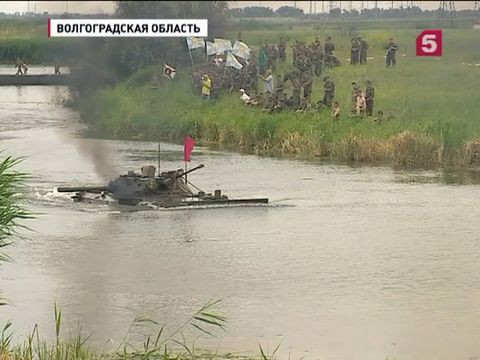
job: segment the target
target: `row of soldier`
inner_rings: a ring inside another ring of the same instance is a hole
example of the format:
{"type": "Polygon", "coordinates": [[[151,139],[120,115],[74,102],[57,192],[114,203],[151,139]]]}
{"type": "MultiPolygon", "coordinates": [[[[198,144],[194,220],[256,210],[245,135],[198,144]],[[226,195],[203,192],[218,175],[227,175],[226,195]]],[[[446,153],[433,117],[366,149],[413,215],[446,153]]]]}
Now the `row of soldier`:
{"type": "MultiPolygon", "coordinates": [[[[305,94],[300,98],[298,90],[294,89],[291,96],[288,96],[281,85],[276,87],[273,93],[266,92],[250,96],[246,93],[244,89],[240,89],[241,94],[240,99],[250,106],[259,107],[271,113],[286,110],[293,110],[297,112],[316,111],[320,111],[327,108],[331,108],[331,115],[336,121],[340,117],[341,109],[340,105],[338,101],[333,101],[335,96],[335,84],[332,79],[327,76],[323,78],[324,88],[324,95],[322,100],[316,102],[312,101],[309,93],[305,94]]],[[[375,92],[372,82],[367,79],[365,91],[361,89],[356,82],[352,82],[351,111],[351,115],[361,117],[365,115],[369,116],[373,116],[373,108],[375,92]]]]}
{"type": "MultiPolygon", "coordinates": [[[[321,44],[320,40],[317,36],[315,41],[308,45],[303,41],[297,41],[291,45],[292,51],[292,63],[294,67],[298,68],[302,71],[306,68],[314,67],[315,76],[320,76],[322,72],[322,66],[331,67],[340,65],[340,62],[334,54],[335,46],[330,36],[328,36],[325,41],[324,45],[321,44]]],[[[266,42],[260,49],[258,57],[258,64],[260,73],[265,74],[266,70],[271,69],[275,74],[277,67],[277,61],[286,62],[286,49],[287,45],[286,41],[282,39],[277,45],[266,42]]]]}
{"type": "MultiPolygon", "coordinates": [[[[260,75],[264,76],[268,68],[275,74],[277,60],[286,61],[286,42],[282,39],[277,46],[266,42],[259,52],[258,59],[254,56],[249,60],[238,58],[243,67],[239,70],[231,67],[225,68],[225,55],[216,55],[210,59],[211,70],[217,73],[212,77],[216,84],[216,89],[220,88],[228,92],[236,91],[242,88],[251,93],[258,93],[258,79],[260,75]]],[[[292,46],[292,59],[293,67],[298,71],[292,80],[293,88],[298,87],[296,80],[300,81],[300,86],[309,89],[313,84],[313,76],[321,76],[324,67],[338,66],[340,62],[334,54],[335,46],[330,36],[327,36],[323,47],[318,37],[309,45],[301,41],[297,41],[292,46]]],[[[352,64],[365,63],[367,58],[368,42],[360,37],[355,37],[352,41],[352,64]]],[[[396,62],[395,55],[397,46],[391,38],[389,43],[385,47],[387,51],[386,57],[388,66],[394,66],[396,62]]],[[[199,80],[203,73],[195,77],[199,80]]]]}
{"type": "Polygon", "coordinates": [[[357,64],[366,64],[367,60],[368,42],[360,36],[351,39],[351,53],[350,64],[354,65],[357,64]]]}
{"type": "MultiPolygon", "coordinates": [[[[209,75],[214,84],[213,91],[222,92],[234,92],[241,89],[252,100],[250,104],[264,104],[267,109],[276,110],[287,108],[301,111],[309,108],[332,107],[335,91],[335,85],[329,77],[325,77],[323,82],[324,92],[323,99],[312,106],[311,95],[313,88],[313,76],[320,76],[324,67],[330,67],[340,64],[334,55],[335,46],[330,36],[325,41],[325,46],[321,45],[318,36],[312,44],[306,46],[305,42],[297,41],[292,46],[292,57],[294,68],[288,71],[282,76],[277,73],[274,87],[272,70],[268,75],[266,69],[276,68],[275,64],[278,60],[286,61],[286,42],[281,40],[278,47],[265,43],[259,54],[259,58],[262,62],[262,67],[259,63],[253,54],[250,60],[237,59],[243,66],[241,70],[225,66],[225,56],[219,55],[211,58],[211,66],[216,69],[214,76],[209,75]],[[258,78],[269,79],[270,92],[264,88],[264,93],[257,96],[254,94],[259,94],[258,78]],[[287,87],[291,88],[291,96],[287,96],[284,91],[287,87]]],[[[368,43],[360,37],[352,39],[353,55],[352,64],[357,57],[359,63],[366,63],[368,43]]],[[[360,113],[373,114],[373,98],[367,90],[360,97],[366,100],[358,102],[361,106],[352,106],[361,109],[360,113]],[[365,107],[361,105],[365,101],[365,107]]],[[[391,37],[386,47],[387,66],[395,66],[395,53],[398,47],[391,37]]],[[[352,100],[352,104],[357,102],[352,100]]]]}

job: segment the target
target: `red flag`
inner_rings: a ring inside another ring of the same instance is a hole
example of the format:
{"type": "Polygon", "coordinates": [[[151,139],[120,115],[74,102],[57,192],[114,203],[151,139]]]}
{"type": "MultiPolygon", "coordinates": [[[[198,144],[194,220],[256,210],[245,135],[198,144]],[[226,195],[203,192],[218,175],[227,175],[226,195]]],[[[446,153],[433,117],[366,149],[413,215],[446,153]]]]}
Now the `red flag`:
{"type": "Polygon", "coordinates": [[[184,141],[184,161],[189,162],[191,161],[191,153],[195,145],[195,143],[194,139],[188,136],[187,136],[184,141]]]}

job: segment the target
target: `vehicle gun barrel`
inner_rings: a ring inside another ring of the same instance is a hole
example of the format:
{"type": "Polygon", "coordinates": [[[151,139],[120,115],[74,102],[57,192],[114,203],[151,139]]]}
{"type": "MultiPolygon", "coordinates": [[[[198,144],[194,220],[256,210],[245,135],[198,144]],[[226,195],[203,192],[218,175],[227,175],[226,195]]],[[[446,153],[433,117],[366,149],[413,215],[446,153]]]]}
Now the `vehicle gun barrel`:
{"type": "Polygon", "coordinates": [[[80,186],[78,187],[59,187],[58,186],[57,191],[62,193],[67,192],[81,192],[100,193],[105,191],[109,191],[109,190],[107,186],[80,186]]]}
{"type": "Polygon", "coordinates": [[[182,177],[187,174],[199,169],[203,168],[204,166],[204,164],[201,164],[185,172],[183,172],[183,173],[176,176],[178,178],[182,177]]]}

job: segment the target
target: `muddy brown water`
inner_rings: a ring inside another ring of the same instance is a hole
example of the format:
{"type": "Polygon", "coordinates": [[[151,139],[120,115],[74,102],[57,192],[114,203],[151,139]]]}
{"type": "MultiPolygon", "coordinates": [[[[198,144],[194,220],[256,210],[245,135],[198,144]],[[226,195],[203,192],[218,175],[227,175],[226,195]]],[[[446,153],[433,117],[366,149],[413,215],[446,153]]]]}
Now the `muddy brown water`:
{"type": "MultiPolygon", "coordinates": [[[[225,332],[217,332],[218,338],[201,337],[196,345],[222,351],[258,352],[258,344],[271,351],[280,343],[280,358],[343,359],[467,359],[480,356],[480,191],[477,172],[447,173],[436,171],[399,171],[384,167],[348,167],[218,152],[196,147],[191,166],[202,163],[206,166],[188,178],[207,192],[219,188],[232,197],[269,196],[270,206],[151,211],[126,211],[109,207],[77,204],[51,191],[57,185],[102,184],[109,175],[156,162],[156,144],[132,141],[109,141],[82,138],[77,113],[56,104],[66,91],[61,87],[1,87],[0,92],[0,147],[13,156],[28,156],[19,167],[32,175],[28,181],[27,206],[39,215],[26,223],[32,231],[21,231],[22,237],[7,249],[15,262],[1,266],[0,288],[14,305],[0,308],[0,320],[13,319],[18,342],[38,323],[45,338],[54,337],[53,305],[55,301],[63,313],[63,334],[92,334],[90,345],[106,351],[117,347],[135,317],[149,317],[167,325],[171,331],[209,299],[223,299],[219,309],[229,318],[225,332]]],[[[182,146],[162,144],[161,167],[182,168],[182,146]]],[[[138,339],[147,329],[133,328],[132,339],[138,339]]],[[[195,340],[197,334],[187,328],[186,337],[195,340]]]]}

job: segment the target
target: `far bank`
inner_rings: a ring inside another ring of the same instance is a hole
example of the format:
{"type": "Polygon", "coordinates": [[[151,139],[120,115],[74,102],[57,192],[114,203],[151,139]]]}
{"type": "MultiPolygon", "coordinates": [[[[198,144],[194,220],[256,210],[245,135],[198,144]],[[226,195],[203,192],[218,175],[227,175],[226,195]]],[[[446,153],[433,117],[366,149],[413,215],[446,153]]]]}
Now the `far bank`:
{"type": "MultiPolygon", "coordinates": [[[[472,44],[477,44],[479,40],[471,30],[445,30],[450,45],[443,58],[415,58],[414,41],[417,30],[366,30],[361,32],[370,42],[369,62],[363,66],[348,65],[349,37],[344,32],[332,30],[338,56],[342,63],[340,67],[330,69],[314,79],[312,99],[317,102],[323,95],[321,78],[328,74],[336,84],[335,100],[340,102],[343,111],[338,122],[333,121],[328,110],[298,113],[289,109],[271,114],[261,109],[246,106],[241,100],[238,92],[228,93],[211,102],[204,102],[192,91],[189,68],[179,68],[177,77],[173,80],[162,78],[160,88],[152,88],[151,79],[154,74],[161,78],[163,64],[142,69],[117,86],[102,90],[80,103],[81,114],[96,134],[106,137],[181,142],[186,135],[193,135],[199,144],[221,146],[234,150],[313,159],[321,159],[364,164],[379,163],[397,166],[428,167],[442,166],[469,167],[480,164],[480,104],[476,96],[480,75],[479,68],[471,65],[480,62],[479,55],[473,51],[472,44]],[[371,80],[376,88],[375,111],[382,110],[385,115],[380,119],[350,117],[351,81],[357,81],[362,88],[367,80],[371,80]],[[393,69],[385,68],[383,42],[390,36],[394,36],[400,47],[397,66],[393,69]]],[[[291,54],[287,51],[287,61],[278,67],[275,77],[280,78],[291,66],[291,54]]],[[[314,35],[301,34],[302,40],[313,41],[314,35]]],[[[278,41],[280,33],[272,33],[270,41],[278,41]]],[[[245,37],[256,38],[253,31],[245,37]]]]}

